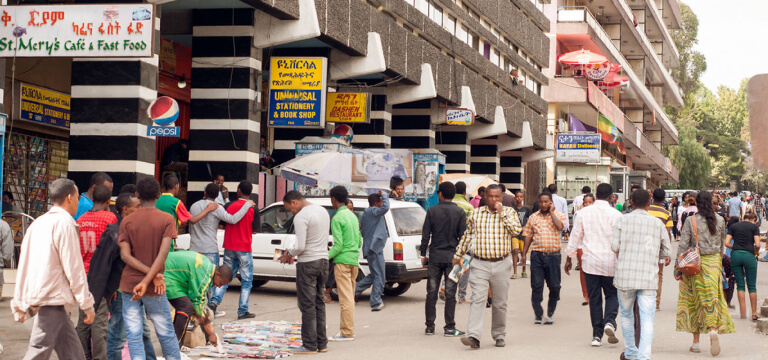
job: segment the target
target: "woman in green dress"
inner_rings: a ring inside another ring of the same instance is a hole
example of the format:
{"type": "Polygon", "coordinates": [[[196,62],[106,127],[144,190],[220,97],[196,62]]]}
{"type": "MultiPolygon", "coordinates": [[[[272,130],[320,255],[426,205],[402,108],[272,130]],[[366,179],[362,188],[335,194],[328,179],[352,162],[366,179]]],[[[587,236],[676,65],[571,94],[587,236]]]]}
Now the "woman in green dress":
{"type": "Polygon", "coordinates": [[[701,257],[701,270],[698,274],[691,276],[683,275],[675,269],[675,278],[680,281],[677,311],[676,331],[693,333],[693,343],[689,350],[693,352],[700,352],[699,337],[701,333],[708,333],[710,338],[710,352],[714,357],[720,353],[719,334],[735,333],[734,324],[729,314],[722,286],[722,262],[721,255],[724,249],[725,229],[725,223],[722,217],[718,216],[712,207],[712,194],[707,191],[702,191],[697,194],[698,214],[688,217],[682,227],[682,234],[678,250],[678,257],[687,250],[696,246],[698,237],[698,245],[701,257]],[[694,235],[694,225],[697,230],[699,236],[694,235]]]}

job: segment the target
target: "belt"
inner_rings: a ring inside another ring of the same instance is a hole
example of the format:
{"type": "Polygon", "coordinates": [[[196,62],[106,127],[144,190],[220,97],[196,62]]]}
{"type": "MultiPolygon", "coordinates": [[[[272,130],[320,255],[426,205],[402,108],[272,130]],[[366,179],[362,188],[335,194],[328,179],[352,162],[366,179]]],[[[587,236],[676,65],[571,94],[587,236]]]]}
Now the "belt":
{"type": "Polygon", "coordinates": [[[560,251],[548,252],[536,251],[532,251],[532,253],[539,253],[540,255],[547,256],[561,256],[561,252],[560,251]]]}
{"type": "Polygon", "coordinates": [[[483,261],[492,262],[497,262],[502,261],[509,257],[509,253],[507,253],[507,254],[501,257],[493,258],[485,258],[477,257],[476,255],[476,258],[483,261]]]}

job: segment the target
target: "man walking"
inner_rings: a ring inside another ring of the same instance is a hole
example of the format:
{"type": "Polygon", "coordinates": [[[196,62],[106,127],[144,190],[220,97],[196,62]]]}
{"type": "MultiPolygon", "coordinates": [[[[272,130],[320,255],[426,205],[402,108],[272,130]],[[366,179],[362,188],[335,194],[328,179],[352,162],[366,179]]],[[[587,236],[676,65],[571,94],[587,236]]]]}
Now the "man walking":
{"type": "Polygon", "coordinates": [[[206,213],[202,219],[198,222],[190,225],[189,229],[190,235],[190,245],[189,250],[200,253],[207,257],[214,265],[219,266],[219,252],[217,236],[218,227],[220,222],[224,222],[228,224],[237,224],[255,204],[252,200],[247,200],[245,206],[242,206],[235,214],[229,214],[223,207],[217,206],[216,198],[219,193],[219,187],[214,182],[206,186],[204,193],[204,198],[194,203],[190,208],[190,213],[193,217],[202,214],[207,210],[214,209],[213,211],[206,213]]]}
{"type": "MultiPolygon", "coordinates": [[[[464,211],[451,201],[455,197],[456,186],[449,182],[443,182],[438,187],[438,204],[429,208],[423,225],[421,245],[419,249],[422,257],[427,264],[428,272],[427,294],[425,306],[426,326],[425,335],[435,335],[436,304],[438,296],[438,291],[441,281],[445,281],[445,291],[446,295],[444,311],[445,324],[444,329],[444,336],[461,336],[465,333],[456,329],[454,320],[457,283],[447,278],[453,267],[452,260],[460,239],[464,234],[466,227],[466,216],[464,211]]],[[[462,278],[469,277],[469,273],[465,273],[462,278]]]]}
{"type": "Polygon", "coordinates": [[[497,347],[505,347],[507,300],[512,263],[510,255],[513,238],[520,233],[521,225],[513,209],[502,205],[502,191],[500,185],[492,184],[486,190],[487,205],[475,210],[467,223],[467,228],[458,245],[452,261],[454,265],[458,264],[471,247],[474,258],[470,264],[470,277],[469,282],[472,293],[467,336],[461,338],[462,343],[474,349],[479,348],[483,325],[488,289],[492,291],[492,336],[497,347]]]}
{"type": "Polygon", "coordinates": [[[369,206],[363,213],[361,217],[361,229],[363,240],[363,256],[367,260],[370,273],[356,284],[355,297],[371,286],[370,303],[372,311],[379,311],[384,308],[384,304],[381,298],[385,285],[385,267],[383,251],[387,241],[388,235],[386,227],[384,215],[389,211],[389,203],[388,194],[381,192],[372,194],[368,198],[369,206]]]}
{"type": "Polygon", "coordinates": [[[557,211],[552,201],[552,195],[548,193],[541,193],[538,198],[540,209],[529,217],[528,222],[522,233],[525,238],[525,244],[522,258],[522,262],[526,262],[526,255],[531,249],[531,284],[532,292],[531,299],[535,317],[535,324],[552,325],[561,287],[561,276],[560,272],[561,256],[561,244],[560,237],[565,225],[567,217],[564,213],[557,211]],[[543,320],[543,309],[541,305],[543,298],[543,289],[545,281],[549,290],[549,297],[547,311],[547,318],[543,320]]]}
{"type": "Polygon", "coordinates": [[[78,220],[81,215],[90,210],[93,206],[93,192],[96,187],[102,185],[107,186],[112,192],[113,186],[113,181],[109,175],[103,172],[97,172],[91,176],[88,190],[80,196],[76,214],[74,215],[74,219],[78,220]]]}
{"type": "Polygon", "coordinates": [[[331,221],[331,231],[334,239],[332,247],[329,251],[328,257],[334,261],[334,271],[341,311],[340,333],[328,340],[333,341],[353,341],[355,336],[354,327],[354,300],[356,280],[359,266],[358,259],[362,241],[358,219],[345,205],[348,195],[347,189],[342,186],[337,186],[331,189],[330,194],[332,207],[337,210],[331,221]]]}
{"type": "Polygon", "coordinates": [[[87,314],[83,322],[87,324],[93,323],[95,315],[93,306],[94,300],[89,290],[78,243],[79,236],[74,218],[78,208],[77,187],[73,181],[66,179],[57,179],[48,188],[49,199],[53,202],[53,208],[32,223],[26,233],[22,243],[14,295],[10,305],[16,321],[22,322],[36,315],[27,352],[24,359],[49,359],[54,349],[59,359],[84,359],[85,355],[74,327],[70,320],[68,312],[75,304],[87,314]]]}
{"type": "Polygon", "coordinates": [[[618,342],[616,335],[616,318],[619,306],[614,281],[616,256],[611,250],[611,237],[615,225],[623,215],[607,202],[614,191],[609,183],[599,184],[596,190],[596,202],[592,205],[581,209],[577,216],[566,251],[568,257],[563,270],[569,275],[572,264],[571,257],[576,256],[579,248],[582,247],[581,270],[584,275],[587,291],[592,329],[592,338],[591,345],[597,347],[602,345],[603,334],[608,334],[608,342],[613,344],[618,342]]]}
{"type": "MultiPolygon", "coordinates": [[[[80,235],[80,250],[86,274],[89,274],[91,260],[100,240],[102,234],[110,224],[117,222],[117,218],[109,209],[111,190],[102,184],[93,189],[92,195],[94,204],[92,209],[81,215],[77,221],[80,235]]],[[[97,316],[93,325],[83,323],[86,316],[84,312],[80,311],[78,324],[76,329],[87,359],[105,359],[106,353],[106,347],[108,311],[106,303],[101,303],[96,309],[97,316]]],[[[95,271],[103,271],[96,267],[95,271]]]]}
{"type": "Polygon", "coordinates": [[[553,210],[565,215],[565,218],[563,230],[566,232],[570,229],[569,217],[567,216],[568,212],[566,199],[558,195],[558,189],[557,185],[553,183],[548,186],[547,189],[551,195],[551,201],[554,207],[553,210]]]}
{"type": "MultiPolygon", "coordinates": [[[[524,204],[524,193],[520,190],[516,190],[515,199],[516,204],[514,208],[518,216],[521,226],[524,227],[527,225],[528,219],[532,213],[531,208],[524,204]]],[[[513,246],[513,267],[514,271],[511,279],[517,279],[517,272],[518,262],[521,257],[520,254],[523,250],[525,246],[524,243],[525,238],[520,234],[518,234],[513,241],[517,243],[517,245],[513,246]]],[[[524,261],[518,264],[522,266],[521,278],[526,278],[529,276],[526,272],[526,262],[524,261]]]]}
{"type": "Polygon", "coordinates": [[[297,241],[293,246],[287,250],[281,259],[282,264],[288,263],[292,257],[297,257],[296,280],[298,305],[302,315],[301,335],[303,346],[291,351],[295,354],[311,354],[328,351],[328,340],[326,334],[326,317],[325,304],[323,297],[329,266],[327,242],[330,228],[330,218],[328,212],[322,206],[310,203],[296,190],[287,192],[283,199],[284,208],[294,215],[293,224],[297,241]]]}
{"type": "Polygon", "coordinates": [[[661,259],[667,266],[670,262],[669,254],[670,250],[669,229],[656,218],[648,213],[650,196],[642,189],[630,194],[634,209],[632,213],[620,218],[615,226],[611,239],[611,248],[618,256],[616,268],[615,284],[619,292],[619,298],[621,306],[622,330],[625,342],[625,351],[622,355],[621,359],[651,359],[651,346],[653,338],[655,309],[654,304],[658,282],[658,265],[661,259]],[[639,310],[642,331],[638,347],[635,343],[635,320],[633,310],[635,301],[639,306],[639,310]]]}
{"type": "Polygon", "coordinates": [[[591,188],[588,186],[584,186],[582,189],[581,194],[575,197],[573,201],[573,215],[583,207],[583,202],[584,196],[591,193],[591,188]]]}
{"type": "MultiPolygon", "coordinates": [[[[649,207],[647,211],[649,214],[659,219],[668,231],[668,238],[671,239],[671,230],[673,226],[671,218],[671,213],[663,207],[666,193],[662,188],[658,188],[653,191],[652,197],[653,202],[649,207]]],[[[656,311],[660,310],[660,302],[662,290],[664,263],[660,261],[658,265],[658,284],[656,298],[656,311]]]]}
{"type": "MultiPolygon", "coordinates": [[[[238,185],[237,193],[238,199],[225,205],[227,213],[234,215],[244,207],[248,208],[245,215],[235,224],[225,224],[224,249],[224,264],[230,266],[234,274],[240,274],[241,284],[238,311],[238,319],[250,319],[256,316],[249,312],[249,299],[252,287],[253,271],[252,242],[252,234],[256,232],[259,222],[258,213],[254,210],[253,201],[249,200],[254,186],[248,181],[241,181],[238,185]]],[[[208,306],[216,313],[218,306],[222,301],[228,285],[214,289],[214,294],[208,306]]]]}
{"type": "MultiPolygon", "coordinates": [[[[730,194],[731,198],[727,203],[728,211],[728,215],[730,219],[734,218],[734,217],[738,219],[740,217],[741,213],[742,202],[736,191],[735,191],[730,194]]],[[[678,227],[681,228],[683,224],[679,224],[678,227]]]]}
{"type": "Polygon", "coordinates": [[[474,207],[469,202],[466,197],[466,193],[467,185],[462,181],[460,181],[455,184],[456,194],[451,201],[464,211],[467,217],[469,217],[474,209],[474,207]]]}

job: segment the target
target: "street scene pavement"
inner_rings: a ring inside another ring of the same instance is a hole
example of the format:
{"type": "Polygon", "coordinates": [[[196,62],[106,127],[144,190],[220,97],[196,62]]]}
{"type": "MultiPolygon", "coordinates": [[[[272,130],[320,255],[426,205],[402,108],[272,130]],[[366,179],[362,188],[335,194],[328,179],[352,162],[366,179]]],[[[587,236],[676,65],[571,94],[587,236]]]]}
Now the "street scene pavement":
{"type": "MultiPolygon", "coordinates": [[[[371,312],[366,291],[356,306],[355,321],[356,341],[329,344],[329,353],[314,356],[338,359],[447,359],[461,357],[480,359],[538,358],[555,359],[618,359],[625,345],[620,330],[616,333],[621,340],[618,344],[608,344],[604,337],[602,347],[594,348],[590,346],[591,334],[588,306],[581,306],[582,302],[578,272],[572,271],[570,276],[563,274],[561,297],[553,325],[534,325],[533,311],[530,304],[530,279],[511,280],[507,318],[506,348],[495,348],[490,335],[490,309],[486,309],[484,330],[480,350],[471,350],[460,343],[459,339],[424,335],[424,306],[426,290],[426,280],[416,284],[401,297],[384,297],[386,308],[380,312],[371,312]]],[[[689,334],[675,331],[675,312],[679,286],[673,277],[673,269],[670,265],[665,270],[661,308],[656,314],[653,353],[654,359],[689,359],[710,358],[707,336],[702,336],[702,353],[696,354],[687,351],[693,337],[689,334]]],[[[299,321],[301,317],[296,300],[295,284],[272,281],[252,292],[249,310],[257,315],[255,320],[274,320],[299,321]]],[[[768,336],[757,333],[753,321],[739,319],[737,297],[731,303],[737,307],[729,310],[737,329],[736,333],[721,336],[722,351],[718,359],[766,359],[768,351],[768,336]]],[[[0,304],[0,340],[6,348],[0,359],[21,359],[25,352],[32,326],[31,322],[21,324],[14,322],[10,312],[8,295],[12,285],[6,283],[6,297],[0,304]]],[[[228,314],[215,320],[215,324],[235,320],[239,287],[233,285],[228,291],[220,308],[228,314]]],[[[759,262],[758,279],[758,310],[764,298],[768,297],[768,264],[759,262]]],[[[328,336],[336,335],[339,327],[339,304],[326,305],[328,336]]],[[[456,307],[457,329],[466,330],[469,308],[468,303],[456,307]]],[[[443,326],[442,315],[443,302],[438,301],[437,330],[443,326]]],[[[768,231],[768,224],[763,224],[761,231],[768,231]]],[[[673,251],[677,250],[677,243],[673,243],[673,251]]]]}

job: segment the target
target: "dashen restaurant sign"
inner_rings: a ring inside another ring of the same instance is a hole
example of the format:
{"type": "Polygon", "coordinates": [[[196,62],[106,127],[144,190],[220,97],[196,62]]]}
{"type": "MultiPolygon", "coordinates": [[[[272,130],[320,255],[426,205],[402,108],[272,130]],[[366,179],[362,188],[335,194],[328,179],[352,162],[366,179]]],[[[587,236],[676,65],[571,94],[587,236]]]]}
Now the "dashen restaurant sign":
{"type": "Polygon", "coordinates": [[[15,6],[3,6],[0,10],[0,57],[153,57],[154,6],[150,4],[119,5],[115,4],[102,4],[100,5],[66,5],[44,6],[31,5],[15,6]]]}

